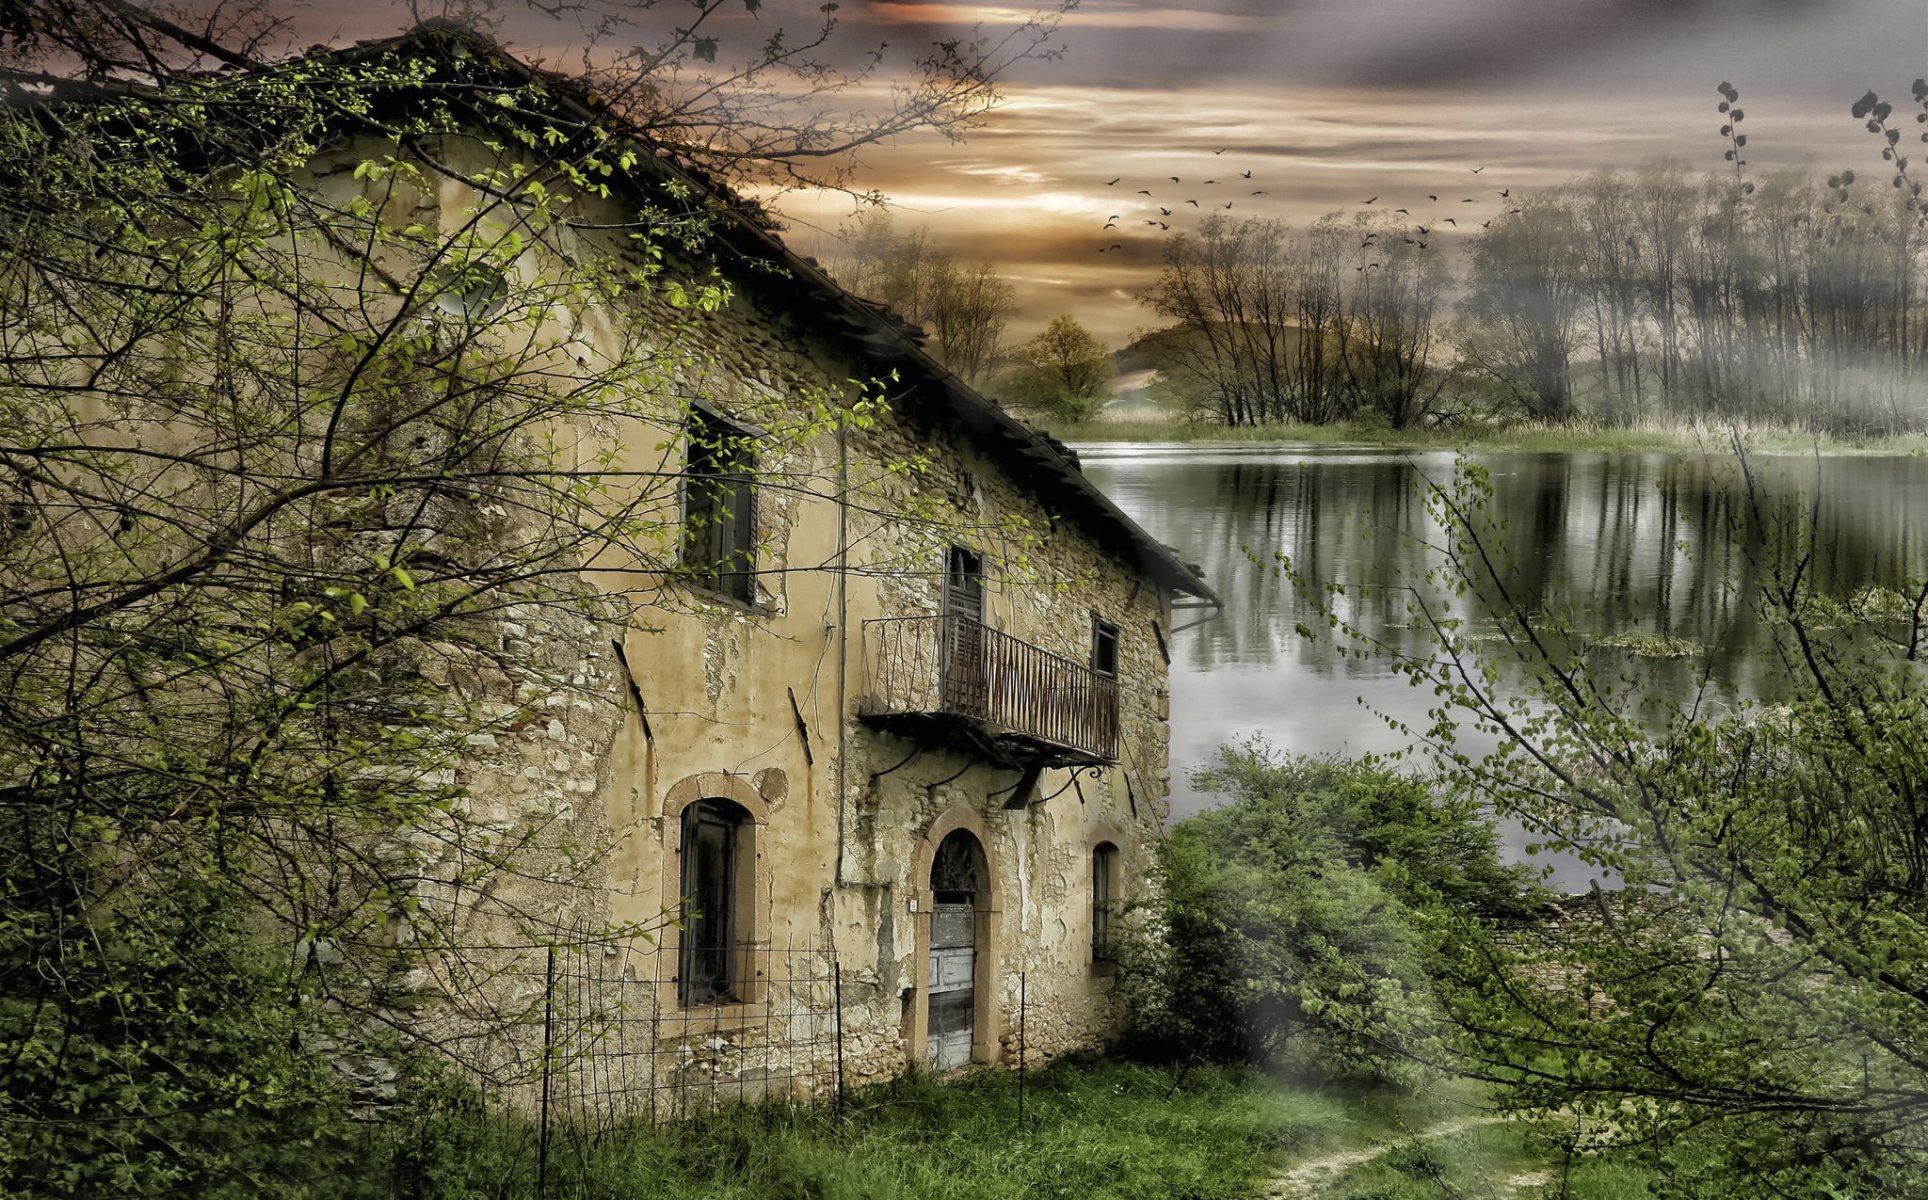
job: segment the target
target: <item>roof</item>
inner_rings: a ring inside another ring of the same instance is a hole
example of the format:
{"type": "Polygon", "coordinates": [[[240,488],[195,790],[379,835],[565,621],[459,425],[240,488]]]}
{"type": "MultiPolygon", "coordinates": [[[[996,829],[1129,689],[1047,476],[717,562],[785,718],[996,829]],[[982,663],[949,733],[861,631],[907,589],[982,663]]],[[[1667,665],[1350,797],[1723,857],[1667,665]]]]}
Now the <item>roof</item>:
{"type": "MultiPolygon", "coordinates": [[[[1138,525],[1086,478],[1069,450],[1026,426],[942,365],[922,348],[923,334],[884,307],[847,291],[813,261],[790,250],[759,209],[675,158],[672,149],[639,140],[639,148],[663,171],[703,193],[728,199],[716,228],[725,246],[760,266],[779,268],[798,288],[800,317],[823,324],[832,334],[854,343],[866,358],[920,384],[934,408],[918,415],[943,417],[1054,514],[1075,522],[1108,550],[1166,589],[1220,603],[1200,570],[1138,525]]],[[[430,22],[398,36],[316,53],[349,60],[389,53],[440,53],[451,49],[491,58],[521,80],[550,88],[558,105],[578,119],[633,138],[617,117],[579,85],[520,60],[499,44],[468,27],[446,22],[430,22]]]]}

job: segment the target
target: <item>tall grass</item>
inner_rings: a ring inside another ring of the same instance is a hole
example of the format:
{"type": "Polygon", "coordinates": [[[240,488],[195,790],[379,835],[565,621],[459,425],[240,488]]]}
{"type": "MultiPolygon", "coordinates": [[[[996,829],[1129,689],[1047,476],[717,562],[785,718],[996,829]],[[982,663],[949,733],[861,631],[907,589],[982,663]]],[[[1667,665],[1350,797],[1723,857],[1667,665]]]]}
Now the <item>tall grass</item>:
{"type": "MultiPolygon", "coordinates": [[[[1156,420],[1119,420],[1052,424],[1046,431],[1066,442],[1135,442],[1238,445],[1249,444],[1545,452],[1665,453],[1730,453],[1735,430],[1726,426],[1690,426],[1651,421],[1628,426],[1595,425],[1584,422],[1555,425],[1533,423],[1469,425],[1449,428],[1392,430],[1383,426],[1282,424],[1229,428],[1215,424],[1156,420]]],[[[1748,427],[1738,430],[1744,445],[1753,453],[1784,454],[1839,453],[1928,455],[1928,438],[1920,435],[1845,439],[1831,438],[1792,428],[1748,427]]]]}
{"type": "MultiPolygon", "coordinates": [[[[1398,1129],[1465,1114],[1465,1101],[1456,1094],[1410,1095],[1351,1087],[1286,1087],[1252,1070],[1202,1066],[1177,1075],[1168,1068],[1077,1055],[1033,1074],[1026,1086],[1024,1122],[1018,1120],[1015,1076],[992,1071],[943,1082],[913,1077],[858,1091],[841,1122],[826,1109],[748,1108],[725,1112],[686,1127],[632,1127],[594,1141],[558,1133],[551,1142],[548,1190],[551,1200],[999,1200],[1190,1197],[1196,1200],[1243,1200],[1261,1194],[1264,1182],[1295,1157],[1384,1140],[1398,1129]]],[[[448,1117],[421,1127],[391,1165],[394,1195],[456,1200],[534,1200],[536,1132],[527,1122],[448,1117]]]]}

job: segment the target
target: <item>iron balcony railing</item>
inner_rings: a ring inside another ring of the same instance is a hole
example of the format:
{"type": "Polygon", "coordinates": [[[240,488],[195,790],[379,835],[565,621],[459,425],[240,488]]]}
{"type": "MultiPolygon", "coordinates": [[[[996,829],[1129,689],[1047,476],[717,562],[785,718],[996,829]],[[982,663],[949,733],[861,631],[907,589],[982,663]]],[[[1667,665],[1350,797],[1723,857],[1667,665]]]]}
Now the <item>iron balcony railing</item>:
{"type": "Polygon", "coordinates": [[[983,733],[1006,744],[1030,741],[1041,743],[1028,757],[1111,762],[1116,760],[1119,720],[1117,679],[964,616],[931,616],[868,620],[864,624],[867,716],[898,714],[960,718],[983,727],[983,733]],[[1054,747],[1073,753],[1053,755],[1054,747]]]}

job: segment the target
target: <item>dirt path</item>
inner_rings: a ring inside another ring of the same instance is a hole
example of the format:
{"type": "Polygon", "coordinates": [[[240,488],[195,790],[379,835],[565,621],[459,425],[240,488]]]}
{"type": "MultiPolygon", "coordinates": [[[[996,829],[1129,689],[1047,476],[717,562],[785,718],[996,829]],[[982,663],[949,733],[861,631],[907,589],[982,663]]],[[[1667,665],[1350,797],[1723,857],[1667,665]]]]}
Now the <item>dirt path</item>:
{"type": "Polygon", "coordinates": [[[1430,1127],[1391,1142],[1334,1153],[1300,1163],[1274,1179],[1265,1193],[1266,1200],[1313,1200],[1320,1188],[1348,1170],[1371,1161],[1412,1140],[1426,1140],[1452,1136],[1471,1128],[1496,1123],[1505,1119],[1498,1116],[1484,1116],[1430,1127]]]}

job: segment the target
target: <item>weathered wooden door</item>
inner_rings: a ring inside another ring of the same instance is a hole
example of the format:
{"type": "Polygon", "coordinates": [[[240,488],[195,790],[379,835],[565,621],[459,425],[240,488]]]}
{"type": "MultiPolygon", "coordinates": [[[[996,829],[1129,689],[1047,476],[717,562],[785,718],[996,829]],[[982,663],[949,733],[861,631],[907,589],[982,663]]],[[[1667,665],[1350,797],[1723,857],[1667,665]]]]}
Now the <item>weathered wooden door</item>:
{"type": "Polygon", "coordinates": [[[976,1006],[978,916],[977,905],[980,889],[985,886],[982,852],[972,834],[959,830],[948,835],[937,849],[931,872],[932,903],[927,990],[927,1051],[930,1067],[940,1071],[968,1065],[973,1059],[976,1006]]]}
{"type": "Polygon", "coordinates": [[[968,900],[961,903],[938,903],[933,907],[929,970],[928,1049],[931,1067],[940,1071],[968,1065],[972,1060],[975,1001],[975,908],[968,900]]]}

